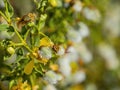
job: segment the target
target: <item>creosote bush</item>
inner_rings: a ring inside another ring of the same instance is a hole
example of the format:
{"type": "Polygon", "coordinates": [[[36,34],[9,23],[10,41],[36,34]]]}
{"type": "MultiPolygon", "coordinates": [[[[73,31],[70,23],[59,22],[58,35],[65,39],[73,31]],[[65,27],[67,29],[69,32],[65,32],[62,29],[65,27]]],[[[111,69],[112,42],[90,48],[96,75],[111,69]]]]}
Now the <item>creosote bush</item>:
{"type": "MultiPolygon", "coordinates": [[[[100,53],[102,52],[101,45],[105,45],[100,43],[104,40],[104,36],[101,31],[102,28],[107,5],[109,0],[101,0],[103,1],[97,0],[32,0],[33,6],[34,9],[30,12],[22,16],[18,17],[16,11],[15,13],[16,8],[9,3],[13,0],[4,0],[4,5],[0,12],[0,53],[0,90],[58,90],[87,90],[87,84],[93,75],[90,75],[92,71],[95,75],[95,80],[91,83],[96,83],[99,88],[99,83],[100,79],[98,77],[102,78],[101,76],[104,71],[100,70],[97,74],[93,68],[99,68],[103,65],[102,69],[107,70],[103,62],[99,62],[99,58],[95,57],[96,61],[92,63],[93,58],[93,54],[99,56],[96,50],[93,50],[93,48],[97,49],[100,53]],[[92,68],[91,64],[96,64],[92,68]]],[[[113,69],[118,68],[119,65],[116,64],[116,67],[108,65],[108,69],[113,69]]],[[[114,52],[113,48],[108,46],[110,49],[107,48],[108,51],[114,52]]],[[[103,54],[103,58],[107,59],[107,54],[103,54]]],[[[118,61],[117,56],[113,56],[117,63],[118,61]]],[[[107,49],[105,46],[103,51],[107,49]]],[[[94,85],[92,86],[97,88],[94,85]]]]}

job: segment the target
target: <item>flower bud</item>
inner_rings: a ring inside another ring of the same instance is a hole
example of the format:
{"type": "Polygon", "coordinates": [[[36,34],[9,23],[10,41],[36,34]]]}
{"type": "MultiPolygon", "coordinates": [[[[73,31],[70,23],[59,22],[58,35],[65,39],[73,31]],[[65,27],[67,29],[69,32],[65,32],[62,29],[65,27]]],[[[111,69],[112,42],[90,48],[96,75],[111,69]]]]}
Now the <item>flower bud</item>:
{"type": "Polygon", "coordinates": [[[13,53],[14,55],[15,51],[13,47],[8,47],[7,50],[8,53],[12,55],[13,53]]]}

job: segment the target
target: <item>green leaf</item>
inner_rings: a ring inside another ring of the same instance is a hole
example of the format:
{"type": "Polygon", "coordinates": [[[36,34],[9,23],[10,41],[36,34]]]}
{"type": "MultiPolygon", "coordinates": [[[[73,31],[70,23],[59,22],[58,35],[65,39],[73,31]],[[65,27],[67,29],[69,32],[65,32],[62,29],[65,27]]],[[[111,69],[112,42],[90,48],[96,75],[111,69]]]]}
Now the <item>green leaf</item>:
{"type": "Polygon", "coordinates": [[[47,5],[48,0],[40,0],[40,2],[38,2],[37,7],[38,7],[38,11],[42,13],[45,11],[45,8],[47,5]]]}
{"type": "Polygon", "coordinates": [[[26,75],[30,75],[32,72],[34,65],[34,60],[32,60],[25,66],[24,71],[24,72],[26,75]]]}
{"type": "Polygon", "coordinates": [[[0,31],[8,30],[7,29],[9,26],[6,24],[1,24],[0,27],[0,31]]]}
{"type": "Polygon", "coordinates": [[[13,8],[8,1],[9,0],[4,0],[5,6],[6,8],[5,13],[8,19],[9,19],[13,16],[14,12],[13,8]]]}
{"type": "Polygon", "coordinates": [[[11,80],[9,83],[9,90],[10,90],[15,83],[15,80],[11,80]]]}
{"type": "Polygon", "coordinates": [[[47,14],[42,14],[39,19],[38,25],[38,29],[39,31],[44,27],[46,18],[47,18],[47,14]]]}
{"type": "Polygon", "coordinates": [[[34,45],[37,47],[39,47],[40,39],[40,35],[38,35],[34,37],[34,42],[35,40],[34,45]]]}

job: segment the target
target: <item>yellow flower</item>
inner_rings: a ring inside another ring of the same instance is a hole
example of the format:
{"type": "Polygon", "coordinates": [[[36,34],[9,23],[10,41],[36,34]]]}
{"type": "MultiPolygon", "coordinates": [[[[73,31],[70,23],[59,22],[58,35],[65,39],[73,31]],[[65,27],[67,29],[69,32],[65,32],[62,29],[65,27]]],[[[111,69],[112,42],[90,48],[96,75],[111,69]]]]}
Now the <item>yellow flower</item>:
{"type": "Polygon", "coordinates": [[[28,81],[26,81],[22,83],[21,79],[20,82],[19,80],[17,85],[12,87],[11,90],[31,90],[31,88],[29,84],[26,82],[28,81]]]}
{"type": "Polygon", "coordinates": [[[58,71],[58,67],[59,68],[57,64],[50,64],[50,68],[54,71],[58,71]]]}

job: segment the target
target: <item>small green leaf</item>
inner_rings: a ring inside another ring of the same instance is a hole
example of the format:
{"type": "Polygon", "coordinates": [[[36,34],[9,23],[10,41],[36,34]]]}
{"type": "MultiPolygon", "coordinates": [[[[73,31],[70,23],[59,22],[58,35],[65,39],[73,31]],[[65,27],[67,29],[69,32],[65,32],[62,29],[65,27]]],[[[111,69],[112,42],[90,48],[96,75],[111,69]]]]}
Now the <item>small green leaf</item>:
{"type": "Polygon", "coordinates": [[[9,83],[9,90],[10,90],[15,83],[15,80],[11,80],[9,83]]]}
{"type": "Polygon", "coordinates": [[[36,35],[34,39],[35,43],[34,42],[35,46],[39,47],[40,39],[40,35],[37,35],[37,37],[36,35]]]}
{"type": "Polygon", "coordinates": [[[9,26],[6,24],[1,24],[0,27],[0,31],[8,30],[7,29],[9,26]]]}
{"type": "Polygon", "coordinates": [[[9,0],[4,0],[5,6],[6,8],[5,13],[9,20],[12,16],[13,16],[14,12],[13,8],[8,1],[9,0]]]}
{"type": "Polygon", "coordinates": [[[38,25],[38,29],[39,31],[44,27],[46,18],[47,18],[47,14],[42,14],[39,19],[38,25]]]}
{"type": "Polygon", "coordinates": [[[25,66],[24,71],[24,72],[26,75],[30,75],[32,72],[34,65],[34,60],[32,60],[25,66]]]}

